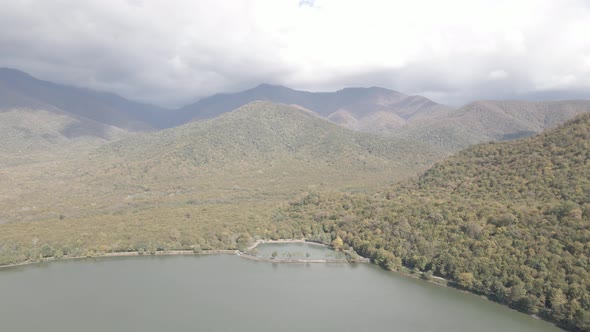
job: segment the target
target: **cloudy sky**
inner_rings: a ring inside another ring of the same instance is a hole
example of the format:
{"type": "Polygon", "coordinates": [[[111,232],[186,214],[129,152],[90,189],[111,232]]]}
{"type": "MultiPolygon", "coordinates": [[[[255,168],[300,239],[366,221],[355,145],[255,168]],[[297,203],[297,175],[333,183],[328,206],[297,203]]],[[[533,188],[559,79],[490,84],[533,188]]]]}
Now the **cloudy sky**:
{"type": "Polygon", "coordinates": [[[229,1],[201,0],[0,0],[0,66],[20,69],[40,78],[57,82],[115,92],[127,97],[173,107],[219,92],[229,92],[252,87],[260,83],[282,84],[294,88],[316,91],[328,91],[350,86],[382,86],[410,94],[423,94],[437,101],[457,105],[477,98],[527,98],[531,99],[590,98],[590,0],[501,0],[487,1],[467,0],[357,1],[335,0],[236,0],[229,1]]]}

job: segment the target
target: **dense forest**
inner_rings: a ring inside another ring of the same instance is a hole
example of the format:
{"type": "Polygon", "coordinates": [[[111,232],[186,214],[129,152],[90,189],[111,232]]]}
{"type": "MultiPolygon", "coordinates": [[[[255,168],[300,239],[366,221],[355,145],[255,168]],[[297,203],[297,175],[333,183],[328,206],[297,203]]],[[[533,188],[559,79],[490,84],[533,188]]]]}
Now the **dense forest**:
{"type": "Polygon", "coordinates": [[[304,229],[311,224],[343,240],[345,244],[387,269],[409,268],[428,277],[433,275],[448,279],[458,287],[483,295],[523,312],[541,316],[571,330],[590,331],[590,114],[586,114],[563,126],[535,137],[511,142],[486,144],[472,147],[433,167],[419,178],[377,195],[320,194],[310,193],[282,210],[280,216],[295,223],[294,229],[304,229]]]}

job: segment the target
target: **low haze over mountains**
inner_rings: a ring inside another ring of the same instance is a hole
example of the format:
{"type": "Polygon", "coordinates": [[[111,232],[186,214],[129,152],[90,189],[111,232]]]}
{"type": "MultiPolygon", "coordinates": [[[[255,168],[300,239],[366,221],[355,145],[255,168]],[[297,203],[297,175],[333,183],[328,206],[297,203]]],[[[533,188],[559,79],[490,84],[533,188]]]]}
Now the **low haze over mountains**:
{"type": "Polygon", "coordinates": [[[5,68],[0,68],[0,110],[12,109],[16,108],[23,109],[45,110],[57,113],[61,112],[74,117],[89,119],[105,124],[128,130],[146,130],[158,127],[160,113],[162,109],[152,105],[131,101],[114,94],[67,86],[39,80],[27,74],[17,70],[5,68]]]}

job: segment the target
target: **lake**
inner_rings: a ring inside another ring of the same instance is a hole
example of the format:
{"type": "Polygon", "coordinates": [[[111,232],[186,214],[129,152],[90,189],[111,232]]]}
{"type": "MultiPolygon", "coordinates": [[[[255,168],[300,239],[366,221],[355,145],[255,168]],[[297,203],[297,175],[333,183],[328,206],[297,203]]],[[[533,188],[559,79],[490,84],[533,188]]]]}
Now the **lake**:
{"type": "Polygon", "coordinates": [[[46,332],[85,331],[354,331],[485,332],[489,331],[550,332],[562,331],[552,325],[476,296],[385,271],[371,264],[319,263],[273,263],[250,260],[232,255],[189,255],[185,256],[145,256],[68,260],[0,269],[0,326],[2,331],[42,331],[46,332]]]}

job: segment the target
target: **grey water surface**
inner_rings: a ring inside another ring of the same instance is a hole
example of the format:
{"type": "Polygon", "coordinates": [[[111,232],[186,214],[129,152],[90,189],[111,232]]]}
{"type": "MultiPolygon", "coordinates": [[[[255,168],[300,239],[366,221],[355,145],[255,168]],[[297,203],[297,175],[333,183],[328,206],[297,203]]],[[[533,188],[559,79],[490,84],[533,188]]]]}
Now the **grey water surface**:
{"type": "Polygon", "coordinates": [[[323,245],[313,243],[295,242],[289,243],[263,243],[258,245],[255,249],[255,256],[263,258],[271,258],[274,251],[277,254],[276,259],[322,260],[341,260],[346,259],[346,255],[341,252],[333,250],[323,245]]]}
{"type": "Polygon", "coordinates": [[[255,261],[231,255],[188,255],[103,258],[58,261],[33,265],[0,269],[0,331],[42,331],[46,332],[89,331],[346,331],[460,332],[475,331],[553,332],[561,330],[548,323],[514,311],[476,296],[385,271],[371,264],[319,263],[274,263],[255,261]]]}

